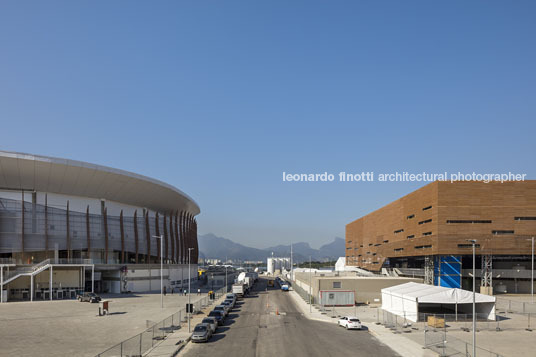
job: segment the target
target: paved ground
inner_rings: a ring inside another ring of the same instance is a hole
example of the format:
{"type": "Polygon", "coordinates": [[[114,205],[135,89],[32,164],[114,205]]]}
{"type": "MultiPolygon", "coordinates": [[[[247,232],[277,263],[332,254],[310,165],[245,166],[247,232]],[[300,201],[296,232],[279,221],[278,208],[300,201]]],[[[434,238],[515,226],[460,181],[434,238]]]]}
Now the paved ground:
{"type": "MultiPolygon", "coordinates": [[[[531,315],[527,314],[509,313],[497,306],[498,321],[477,321],[477,346],[504,356],[528,356],[535,355],[536,347],[536,313],[531,315]],[[530,324],[531,331],[526,331],[530,324]]],[[[452,337],[472,345],[472,321],[447,322],[447,340],[452,337]],[[464,328],[470,331],[462,330],[464,328]]],[[[381,320],[382,313],[380,309],[366,306],[359,306],[355,308],[345,308],[339,307],[335,309],[335,315],[353,314],[355,310],[361,320],[371,323],[381,320]]],[[[424,322],[412,323],[412,328],[402,329],[404,333],[398,335],[424,345],[424,322]]],[[[512,299],[512,301],[530,301],[530,295],[497,295],[501,299],[512,299]]],[[[459,349],[464,350],[464,346],[459,343],[451,342],[459,349]]],[[[484,351],[480,351],[480,355],[489,356],[484,351]]],[[[501,306],[509,306],[502,301],[501,306]]],[[[326,315],[330,316],[332,311],[328,311],[326,315]]],[[[404,322],[401,317],[399,323],[404,322]]],[[[518,307],[515,303],[512,307],[518,307]]]]}
{"type": "Polygon", "coordinates": [[[243,357],[254,356],[341,356],[345,355],[358,356],[396,356],[395,352],[381,343],[367,331],[347,331],[333,324],[310,320],[305,317],[297,307],[287,292],[283,292],[278,289],[272,289],[265,291],[267,283],[261,278],[256,285],[254,293],[237,304],[236,308],[231,313],[224,326],[220,327],[216,334],[210,342],[202,344],[189,343],[180,354],[188,357],[197,356],[239,356],[243,357]]]}
{"type": "MultiPolygon", "coordinates": [[[[136,294],[131,296],[120,295],[108,297],[112,300],[110,307],[112,315],[103,317],[98,317],[98,304],[81,303],[74,300],[56,301],[14,302],[0,304],[0,356],[94,356],[117,343],[144,331],[148,321],[157,322],[184,308],[187,300],[187,296],[172,295],[168,294],[165,298],[164,309],[160,308],[160,294],[136,294]]],[[[192,294],[192,302],[200,298],[197,294],[192,294]]]]}

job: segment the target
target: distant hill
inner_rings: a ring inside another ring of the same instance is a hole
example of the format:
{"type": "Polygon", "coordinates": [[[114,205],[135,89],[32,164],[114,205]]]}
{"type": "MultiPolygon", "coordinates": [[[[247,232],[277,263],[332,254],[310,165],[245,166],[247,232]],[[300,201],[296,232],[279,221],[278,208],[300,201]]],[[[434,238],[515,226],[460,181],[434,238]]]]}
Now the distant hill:
{"type": "MultiPolygon", "coordinates": [[[[232,241],[226,238],[218,237],[211,233],[203,235],[199,235],[198,238],[200,253],[200,257],[205,258],[225,259],[225,258],[237,260],[264,260],[268,257],[272,256],[272,251],[274,256],[290,256],[290,245],[280,245],[263,249],[252,248],[232,241]]],[[[298,242],[293,244],[293,257],[295,262],[309,261],[309,255],[314,260],[328,261],[335,260],[340,256],[344,256],[345,242],[342,238],[336,237],[333,241],[322,246],[318,249],[311,248],[308,242],[298,242]]]]}
{"type": "Polygon", "coordinates": [[[335,260],[342,256],[345,256],[345,249],[346,245],[345,243],[345,239],[338,237],[336,237],[333,242],[324,245],[319,248],[319,253],[320,251],[321,258],[330,258],[330,260],[335,260]]]}
{"type": "Polygon", "coordinates": [[[224,260],[226,258],[236,260],[264,260],[268,257],[266,251],[259,249],[245,246],[225,238],[219,237],[211,233],[203,235],[199,235],[198,238],[200,256],[204,258],[212,258],[224,260]]]}

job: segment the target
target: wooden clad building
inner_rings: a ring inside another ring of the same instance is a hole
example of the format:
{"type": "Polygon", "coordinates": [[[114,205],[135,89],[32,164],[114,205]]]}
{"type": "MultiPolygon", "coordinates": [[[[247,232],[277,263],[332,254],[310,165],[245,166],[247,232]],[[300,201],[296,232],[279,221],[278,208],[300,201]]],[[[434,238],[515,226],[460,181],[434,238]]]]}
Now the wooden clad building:
{"type": "Polygon", "coordinates": [[[374,271],[380,270],[386,261],[404,257],[419,257],[441,255],[470,255],[472,251],[469,239],[477,239],[476,255],[531,255],[530,237],[536,236],[536,180],[513,182],[492,182],[488,183],[471,181],[461,182],[452,182],[437,181],[429,184],[365,216],[346,225],[346,260],[348,264],[374,271]]]}

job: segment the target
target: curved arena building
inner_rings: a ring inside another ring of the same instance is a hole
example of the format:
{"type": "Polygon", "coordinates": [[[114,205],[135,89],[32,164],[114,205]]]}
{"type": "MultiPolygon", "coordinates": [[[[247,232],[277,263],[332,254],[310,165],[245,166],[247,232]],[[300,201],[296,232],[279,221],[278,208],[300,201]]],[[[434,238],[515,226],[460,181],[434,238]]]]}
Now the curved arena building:
{"type": "Polygon", "coordinates": [[[91,290],[110,292],[133,291],[147,291],[160,289],[159,267],[162,259],[168,270],[163,272],[169,289],[183,285],[184,269],[191,263],[192,270],[197,271],[198,252],[196,215],[200,213],[199,206],[187,194],[168,184],[148,177],[117,169],[78,161],[18,153],[0,151],[0,255],[2,283],[7,295],[17,295],[17,288],[6,284],[25,286],[29,276],[31,297],[36,297],[31,290],[35,290],[34,281],[39,281],[37,274],[27,275],[32,269],[39,270],[46,266],[50,271],[71,268],[79,272],[79,281],[66,283],[88,291],[91,279],[91,290]]]}

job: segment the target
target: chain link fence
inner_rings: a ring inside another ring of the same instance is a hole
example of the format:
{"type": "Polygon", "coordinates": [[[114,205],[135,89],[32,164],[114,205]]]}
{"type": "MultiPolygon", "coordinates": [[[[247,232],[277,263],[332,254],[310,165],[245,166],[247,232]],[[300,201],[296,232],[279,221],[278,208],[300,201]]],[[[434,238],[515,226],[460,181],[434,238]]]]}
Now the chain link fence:
{"type": "MultiPolygon", "coordinates": [[[[441,356],[458,356],[473,357],[473,348],[472,344],[452,336],[448,334],[446,326],[443,328],[433,328],[425,325],[424,330],[424,347],[429,349],[437,353],[441,356]]],[[[476,346],[476,355],[480,357],[504,357],[497,353],[476,346]]]]}
{"type": "MultiPolygon", "coordinates": [[[[424,348],[429,349],[437,353],[441,356],[461,356],[472,357],[472,344],[455,337],[447,332],[457,330],[472,331],[472,314],[466,314],[431,314],[419,313],[419,322],[413,322],[401,316],[382,310],[381,317],[378,313],[378,322],[395,333],[417,333],[424,332],[424,341],[418,342],[424,344],[424,348]],[[428,323],[430,317],[433,317],[436,327],[430,326],[432,322],[428,323]]],[[[478,314],[477,319],[477,331],[484,330],[495,330],[500,331],[500,319],[497,321],[487,320],[487,314],[478,314]]],[[[487,357],[502,357],[500,354],[481,348],[477,346],[477,355],[487,357]]]]}
{"type": "Polygon", "coordinates": [[[310,297],[309,292],[310,291],[307,291],[300,286],[296,283],[295,282],[292,286],[292,289],[298,293],[306,303],[311,302],[313,303],[313,305],[317,303],[317,299],[312,295],[310,297]]]}
{"type": "MultiPolygon", "coordinates": [[[[147,321],[148,328],[139,334],[121,342],[116,345],[97,355],[96,357],[140,357],[146,352],[175,331],[181,328],[181,323],[188,322],[188,315],[186,309],[182,309],[171,315],[159,322],[155,323],[147,321]]],[[[198,312],[228,292],[225,287],[214,292],[215,296],[214,300],[209,299],[209,296],[205,296],[192,303],[194,307],[194,313],[198,312]]]]}
{"type": "Polygon", "coordinates": [[[536,315],[536,303],[518,301],[500,298],[496,298],[496,311],[503,311],[507,313],[529,314],[530,313],[536,315]]]}

